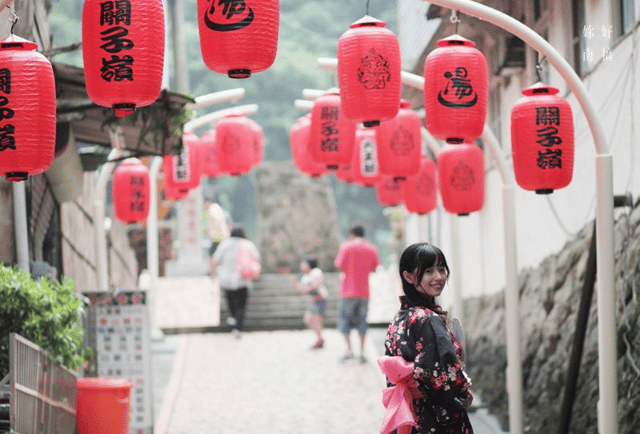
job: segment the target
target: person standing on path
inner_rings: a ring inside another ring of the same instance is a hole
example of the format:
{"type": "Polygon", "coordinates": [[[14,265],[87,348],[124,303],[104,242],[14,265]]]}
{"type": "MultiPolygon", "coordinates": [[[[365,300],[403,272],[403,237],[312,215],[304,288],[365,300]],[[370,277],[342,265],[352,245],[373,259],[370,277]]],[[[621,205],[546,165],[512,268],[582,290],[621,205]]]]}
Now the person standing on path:
{"type": "Polygon", "coordinates": [[[334,263],[337,268],[342,271],[340,283],[340,295],[337,324],[339,330],[344,336],[348,351],[341,358],[342,362],[355,358],[351,343],[350,335],[351,329],[356,329],[360,337],[360,362],[365,364],[366,360],[364,355],[365,339],[368,325],[367,321],[369,294],[369,274],[377,268],[379,264],[378,250],[374,245],[365,240],[365,231],[361,225],[356,224],[349,230],[349,240],[345,241],[340,247],[334,263]]]}
{"type": "Polygon", "coordinates": [[[246,234],[243,225],[234,225],[230,233],[230,237],[222,241],[215,250],[210,259],[210,272],[212,279],[217,277],[221,289],[224,291],[231,316],[227,318],[227,322],[232,328],[232,333],[239,338],[242,330],[250,288],[252,287],[252,281],[243,279],[237,267],[237,260],[241,247],[250,249],[254,256],[259,260],[260,256],[255,244],[246,238],[246,234]]]}
{"type": "Polygon", "coordinates": [[[317,341],[310,349],[321,349],[324,345],[324,341],[322,333],[323,329],[323,321],[325,314],[328,295],[328,291],[324,279],[324,275],[322,271],[318,266],[318,260],[314,257],[308,257],[301,261],[300,269],[304,275],[299,280],[292,276],[291,281],[295,288],[302,294],[307,294],[310,298],[310,303],[304,315],[303,319],[304,323],[308,328],[316,333],[317,341]]]}

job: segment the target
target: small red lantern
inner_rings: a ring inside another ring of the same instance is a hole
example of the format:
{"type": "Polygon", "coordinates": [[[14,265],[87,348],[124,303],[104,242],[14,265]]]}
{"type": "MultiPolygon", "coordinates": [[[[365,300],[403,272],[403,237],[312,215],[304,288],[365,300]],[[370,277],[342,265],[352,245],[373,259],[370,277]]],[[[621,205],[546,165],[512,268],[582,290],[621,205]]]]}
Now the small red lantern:
{"type": "Polygon", "coordinates": [[[199,147],[201,157],[202,173],[203,176],[211,178],[215,178],[219,176],[219,171],[215,137],[216,137],[215,129],[210,129],[203,134],[199,141],[199,147]]]}
{"type": "Polygon", "coordinates": [[[554,189],[563,188],[571,182],[574,162],[574,134],[572,110],[568,102],[557,95],[559,89],[542,83],[538,83],[522,91],[523,96],[513,105],[511,113],[511,137],[513,161],[516,181],[523,189],[542,194],[552,193],[554,189]]]}
{"type": "Polygon", "coordinates": [[[298,119],[290,129],[290,146],[294,165],[302,172],[312,177],[316,177],[327,174],[331,171],[324,165],[317,163],[313,160],[309,151],[310,119],[310,114],[298,119]]]}
{"type": "Polygon", "coordinates": [[[439,184],[443,205],[446,211],[460,215],[467,215],[472,212],[482,209],[484,201],[484,180],[485,176],[483,152],[477,145],[467,143],[457,144],[447,143],[438,154],[438,166],[439,184]]]}
{"type": "Polygon", "coordinates": [[[351,166],[354,178],[353,183],[366,187],[372,187],[381,181],[382,177],[380,173],[378,156],[377,151],[376,130],[368,128],[358,128],[356,131],[356,137],[351,166]]]}
{"type": "Polygon", "coordinates": [[[254,139],[255,133],[252,128],[250,119],[241,115],[232,115],[224,118],[219,121],[216,126],[216,135],[217,151],[220,171],[224,174],[229,174],[233,176],[240,176],[250,172],[254,161],[254,139]]]}
{"type": "Polygon", "coordinates": [[[416,174],[420,168],[420,159],[422,148],[421,120],[417,113],[411,110],[411,102],[403,100],[397,115],[393,119],[382,122],[376,130],[376,138],[380,171],[384,175],[388,175],[400,179],[416,174]]]}
{"type": "Polygon", "coordinates": [[[426,156],[422,156],[419,172],[415,175],[409,176],[404,183],[404,202],[407,209],[410,212],[422,215],[433,211],[437,206],[437,171],[435,162],[426,156]]]}
{"type": "Polygon", "coordinates": [[[32,175],[42,173],[51,166],[54,156],[56,129],[56,102],[54,74],[51,64],[42,54],[36,52],[37,44],[12,34],[0,42],[0,102],[0,175],[4,175],[8,181],[21,181],[32,175]]]}
{"type": "Polygon", "coordinates": [[[395,206],[400,205],[403,201],[403,181],[396,180],[392,177],[383,177],[382,180],[377,184],[375,185],[376,195],[379,203],[383,206],[395,206]]]}
{"type": "Polygon", "coordinates": [[[117,118],[132,114],[136,107],[146,106],[156,101],[160,93],[162,83],[165,42],[165,30],[163,0],[137,0],[133,1],[97,0],[85,0],[83,8],[82,23],[82,45],[84,69],[87,93],[90,99],[100,106],[112,107],[117,118]]]}
{"type": "Polygon", "coordinates": [[[149,211],[150,189],[150,178],[149,171],[146,165],[136,158],[128,158],[120,163],[120,164],[113,174],[112,189],[112,195],[115,217],[126,224],[144,221],[147,219],[149,211]]]}
{"type": "Polygon", "coordinates": [[[387,23],[368,16],[366,16],[349,26],[350,28],[339,39],[337,47],[339,88],[341,89],[342,107],[347,118],[357,123],[362,122],[365,127],[378,126],[381,120],[392,119],[398,112],[401,94],[401,64],[400,47],[396,34],[385,28],[387,23]]]}
{"type": "Polygon", "coordinates": [[[187,192],[192,189],[196,188],[200,185],[201,177],[201,173],[200,156],[197,147],[198,137],[192,133],[185,133],[182,139],[183,143],[182,152],[178,155],[164,155],[163,168],[165,186],[171,189],[187,192]]]}
{"type": "Polygon", "coordinates": [[[260,72],[271,66],[276,56],[279,27],[279,0],[197,0],[198,24],[202,57],[206,66],[213,71],[227,75],[232,78],[248,78],[254,72],[260,72]]]}
{"type": "Polygon", "coordinates": [[[473,142],[482,134],[485,122],[488,92],[488,70],[486,60],[480,51],[475,48],[475,43],[458,35],[454,35],[438,41],[438,47],[426,57],[424,67],[424,99],[426,127],[437,139],[473,142]]]}
{"type": "Polygon", "coordinates": [[[312,107],[309,146],[310,153],[316,162],[323,164],[333,171],[341,165],[349,164],[351,161],[355,137],[356,123],[346,118],[342,109],[340,95],[336,93],[328,93],[317,98],[312,107]]]}

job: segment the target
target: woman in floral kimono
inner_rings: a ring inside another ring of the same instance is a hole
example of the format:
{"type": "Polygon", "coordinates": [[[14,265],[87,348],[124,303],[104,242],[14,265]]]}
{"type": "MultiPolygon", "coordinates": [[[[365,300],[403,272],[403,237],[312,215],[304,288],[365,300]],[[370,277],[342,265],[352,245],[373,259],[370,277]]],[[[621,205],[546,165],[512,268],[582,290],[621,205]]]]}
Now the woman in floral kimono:
{"type": "Polygon", "coordinates": [[[447,313],[435,302],[442,292],[449,276],[449,269],[444,255],[440,249],[427,243],[417,243],[406,248],[400,259],[399,269],[404,295],[400,297],[401,307],[389,326],[385,343],[386,355],[377,362],[387,377],[389,387],[384,392],[383,400],[387,409],[381,431],[385,433],[394,432],[401,434],[472,434],[473,430],[466,412],[473,398],[470,392],[471,381],[464,371],[462,347],[448,327],[447,313]]]}

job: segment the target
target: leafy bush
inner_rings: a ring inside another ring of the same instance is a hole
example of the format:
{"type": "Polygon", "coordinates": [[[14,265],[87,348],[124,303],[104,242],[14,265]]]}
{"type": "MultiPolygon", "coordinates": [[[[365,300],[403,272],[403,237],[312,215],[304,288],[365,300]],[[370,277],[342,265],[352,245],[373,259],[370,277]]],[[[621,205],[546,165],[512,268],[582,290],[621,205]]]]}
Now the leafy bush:
{"type": "Polygon", "coordinates": [[[75,284],[66,278],[61,282],[49,280],[45,278],[36,283],[29,274],[14,267],[7,267],[0,264],[0,379],[9,373],[9,335],[13,332],[17,333],[44,349],[58,362],[69,369],[77,369],[94,356],[92,350],[86,347],[83,339],[84,331],[78,322],[78,318],[81,301],[75,293],[75,284]]]}

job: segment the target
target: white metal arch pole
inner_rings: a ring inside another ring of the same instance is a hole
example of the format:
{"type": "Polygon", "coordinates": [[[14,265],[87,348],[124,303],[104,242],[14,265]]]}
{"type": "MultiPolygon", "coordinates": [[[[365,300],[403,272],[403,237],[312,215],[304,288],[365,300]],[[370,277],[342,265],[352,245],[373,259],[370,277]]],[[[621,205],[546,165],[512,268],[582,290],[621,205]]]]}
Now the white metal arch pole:
{"type": "Polygon", "coordinates": [[[156,339],[160,339],[164,336],[158,326],[157,307],[157,287],[159,276],[159,249],[158,216],[158,175],[163,162],[163,157],[155,156],[151,159],[149,171],[150,173],[150,190],[149,213],[147,220],[146,230],[147,242],[147,266],[149,275],[148,302],[150,315],[151,331],[152,338],[156,339]]]}
{"type": "Polygon", "coordinates": [[[596,152],[596,230],[598,283],[598,324],[599,382],[598,429],[601,434],[618,434],[617,408],[618,402],[617,379],[617,358],[616,301],[614,265],[613,173],[612,159],[603,129],[599,121],[596,109],[579,77],[562,56],[543,38],[534,31],[519,21],[497,10],[470,0],[429,0],[429,3],[461,11],[467,14],[487,21],[512,33],[544,56],[557,70],[574,94],[586,117],[593,136],[596,152]]]}

